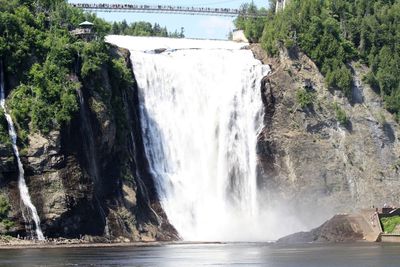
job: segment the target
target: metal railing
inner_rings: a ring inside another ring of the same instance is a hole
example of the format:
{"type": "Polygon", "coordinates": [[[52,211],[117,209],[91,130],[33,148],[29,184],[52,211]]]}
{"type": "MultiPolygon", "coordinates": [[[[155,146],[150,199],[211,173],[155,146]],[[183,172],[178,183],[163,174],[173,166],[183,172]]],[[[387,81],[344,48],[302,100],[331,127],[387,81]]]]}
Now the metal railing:
{"type": "Polygon", "coordinates": [[[201,7],[187,7],[181,6],[159,5],[147,5],[125,4],[114,4],[98,3],[94,4],[76,3],[70,3],[71,6],[82,9],[86,11],[109,12],[127,12],[150,13],[166,13],[177,14],[200,15],[225,16],[232,17],[240,16],[247,17],[264,17],[268,14],[264,13],[245,13],[239,9],[223,8],[201,7]]]}

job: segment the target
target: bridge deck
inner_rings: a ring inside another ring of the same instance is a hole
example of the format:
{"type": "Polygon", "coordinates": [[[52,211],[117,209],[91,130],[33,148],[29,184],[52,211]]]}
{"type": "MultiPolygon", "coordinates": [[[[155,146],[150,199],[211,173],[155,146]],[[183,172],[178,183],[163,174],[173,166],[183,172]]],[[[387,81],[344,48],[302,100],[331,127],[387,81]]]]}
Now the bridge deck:
{"type": "Polygon", "coordinates": [[[104,3],[96,4],[74,3],[70,3],[71,6],[82,9],[87,11],[108,12],[127,12],[150,13],[173,13],[178,14],[201,15],[224,16],[235,17],[240,15],[246,17],[264,17],[267,15],[263,13],[254,14],[244,13],[240,9],[221,8],[199,7],[184,7],[180,6],[158,5],[146,5],[124,4],[106,4],[104,3]]]}

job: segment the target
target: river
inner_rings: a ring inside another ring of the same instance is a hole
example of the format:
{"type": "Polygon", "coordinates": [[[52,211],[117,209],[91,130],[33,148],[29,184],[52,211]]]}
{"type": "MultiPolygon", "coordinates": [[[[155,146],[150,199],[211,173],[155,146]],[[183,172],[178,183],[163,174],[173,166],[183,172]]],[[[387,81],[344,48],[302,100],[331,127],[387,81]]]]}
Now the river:
{"type": "Polygon", "coordinates": [[[141,247],[90,248],[66,248],[10,250],[0,250],[0,266],[172,266],[239,266],[294,267],[333,266],[337,267],[346,266],[356,267],[399,266],[400,258],[400,244],[365,243],[343,244],[311,244],[294,246],[276,245],[265,243],[228,243],[224,244],[183,244],[141,247]]]}

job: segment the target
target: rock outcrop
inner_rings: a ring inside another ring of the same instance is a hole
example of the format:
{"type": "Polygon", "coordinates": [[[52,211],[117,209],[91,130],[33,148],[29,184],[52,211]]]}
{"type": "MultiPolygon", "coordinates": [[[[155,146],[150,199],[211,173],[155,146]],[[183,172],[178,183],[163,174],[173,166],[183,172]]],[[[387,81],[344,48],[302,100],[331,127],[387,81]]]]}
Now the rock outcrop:
{"type": "Polygon", "coordinates": [[[348,215],[336,215],[322,225],[308,232],[301,232],[290,235],[277,240],[277,243],[289,244],[304,243],[330,243],[347,242],[364,241],[364,232],[362,231],[362,227],[356,219],[348,215]]]}
{"type": "Polygon", "coordinates": [[[357,63],[352,64],[355,83],[350,101],[339,91],[329,90],[325,84],[324,79],[313,62],[305,55],[297,51],[282,51],[280,58],[268,58],[258,46],[252,45],[252,49],[256,57],[272,67],[272,72],[263,82],[262,89],[265,108],[265,127],[259,137],[257,150],[259,162],[258,182],[265,200],[269,205],[283,209],[301,219],[305,225],[314,227],[337,212],[346,212],[357,208],[381,205],[385,203],[400,203],[400,196],[396,193],[400,190],[399,167],[400,148],[398,136],[399,126],[392,115],[385,110],[380,96],[361,80],[368,70],[357,63]],[[302,108],[296,93],[305,88],[312,96],[312,104],[302,108]],[[339,116],[345,114],[349,121],[341,124],[339,116]]]}
{"type": "MultiPolygon", "coordinates": [[[[103,65],[100,77],[91,79],[71,78],[80,80],[83,86],[78,90],[80,109],[69,124],[45,136],[35,133],[29,134],[29,144],[20,152],[26,174],[26,180],[34,203],[42,221],[42,228],[46,236],[53,238],[59,237],[78,238],[83,236],[98,241],[105,240],[128,241],[175,240],[179,238],[176,231],[169,223],[159,203],[144,151],[140,127],[138,98],[136,83],[127,87],[122,86],[112,77],[113,73],[109,66],[103,65]]],[[[12,151],[3,143],[0,147],[0,175],[2,186],[2,193],[8,196],[11,207],[10,218],[16,223],[7,233],[25,235],[26,226],[21,215],[17,185],[17,168],[13,161],[12,151]]],[[[128,67],[132,68],[129,57],[129,51],[111,47],[110,53],[116,58],[123,57],[128,67]]]]}

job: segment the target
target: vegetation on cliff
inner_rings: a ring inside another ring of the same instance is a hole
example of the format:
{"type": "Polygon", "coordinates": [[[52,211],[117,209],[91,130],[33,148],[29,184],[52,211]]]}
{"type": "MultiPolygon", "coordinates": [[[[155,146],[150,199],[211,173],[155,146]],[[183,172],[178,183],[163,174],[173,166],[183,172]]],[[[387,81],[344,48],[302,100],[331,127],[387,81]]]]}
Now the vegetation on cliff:
{"type": "Polygon", "coordinates": [[[13,87],[7,102],[18,128],[20,137],[24,141],[30,131],[38,131],[45,134],[69,122],[78,109],[77,91],[82,85],[82,81],[86,79],[93,79],[101,70],[101,65],[110,64],[113,68],[114,76],[127,80],[128,69],[110,54],[109,50],[110,46],[103,41],[103,37],[111,31],[111,25],[92,14],[88,14],[69,6],[66,2],[61,0],[55,1],[8,1],[0,0],[0,58],[3,62],[8,83],[8,88],[13,87]],[[68,32],[75,28],[85,19],[94,22],[97,39],[88,43],[72,35],[68,32]]]}
{"type": "Polygon", "coordinates": [[[301,88],[297,90],[296,95],[296,99],[299,104],[301,108],[311,107],[313,104],[315,96],[313,92],[308,90],[308,88],[301,88]]]}
{"type": "Polygon", "coordinates": [[[0,143],[3,144],[10,144],[11,142],[8,133],[8,125],[5,116],[4,112],[1,108],[0,110],[0,143]]]}
{"type": "Polygon", "coordinates": [[[263,47],[270,55],[274,55],[283,47],[290,49],[298,47],[310,57],[317,65],[324,76],[329,87],[342,90],[347,97],[351,98],[351,89],[353,85],[352,70],[349,63],[357,60],[369,66],[371,71],[364,78],[381,96],[388,110],[396,114],[397,118],[400,119],[400,0],[383,0],[371,1],[367,0],[353,1],[337,0],[333,1],[301,0],[291,0],[284,10],[274,14],[275,0],[270,0],[271,9],[267,18],[264,27],[260,27],[253,24],[236,23],[236,26],[245,30],[245,34],[253,41],[260,41],[263,47]],[[254,30],[258,32],[255,34],[248,34],[254,30]],[[253,36],[259,37],[254,40],[253,36]]]}
{"type": "MultiPolygon", "coordinates": [[[[0,57],[4,62],[6,76],[16,78],[13,84],[18,85],[13,91],[8,104],[19,127],[26,134],[30,127],[34,130],[38,130],[46,133],[70,120],[71,114],[77,110],[77,106],[75,90],[79,87],[79,83],[71,78],[78,54],[84,45],[80,45],[78,40],[69,34],[69,29],[74,27],[85,18],[84,14],[68,7],[62,0],[57,3],[42,1],[16,1],[10,2],[2,1],[0,9],[0,32],[3,32],[0,49],[0,57]]],[[[99,22],[96,30],[102,35],[107,29],[101,21],[92,16],[93,21],[99,22]]]]}
{"type": "Polygon", "coordinates": [[[4,196],[0,196],[0,222],[5,229],[8,230],[15,225],[13,221],[9,220],[8,216],[11,209],[11,207],[7,200],[4,196]]]}

